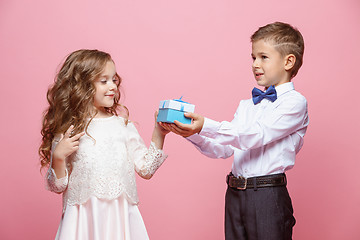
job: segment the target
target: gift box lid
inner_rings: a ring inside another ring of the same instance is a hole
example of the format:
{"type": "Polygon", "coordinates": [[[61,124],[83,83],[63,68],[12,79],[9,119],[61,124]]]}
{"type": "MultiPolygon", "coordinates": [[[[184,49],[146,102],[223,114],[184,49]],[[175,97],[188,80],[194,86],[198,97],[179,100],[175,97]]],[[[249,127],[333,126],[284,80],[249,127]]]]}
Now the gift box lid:
{"type": "Polygon", "coordinates": [[[180,99],[168,100],[166,100],[160,101],[159,109],[170,108],[168,109],[173,109],[185,112],[194,112],[195,109],[195,105],[191,104],[181,100],[182,96],[180,99]]]}

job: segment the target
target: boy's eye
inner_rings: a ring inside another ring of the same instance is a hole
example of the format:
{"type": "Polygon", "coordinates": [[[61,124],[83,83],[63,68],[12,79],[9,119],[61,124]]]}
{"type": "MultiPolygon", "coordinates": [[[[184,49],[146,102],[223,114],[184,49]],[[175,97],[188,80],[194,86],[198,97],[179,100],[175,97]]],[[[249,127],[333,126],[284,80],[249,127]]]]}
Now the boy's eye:
{"type": "Polygon", "coordinates": [[[262,59],[267,59],[269,57],[265,56],[262,56],[262,59]]]}

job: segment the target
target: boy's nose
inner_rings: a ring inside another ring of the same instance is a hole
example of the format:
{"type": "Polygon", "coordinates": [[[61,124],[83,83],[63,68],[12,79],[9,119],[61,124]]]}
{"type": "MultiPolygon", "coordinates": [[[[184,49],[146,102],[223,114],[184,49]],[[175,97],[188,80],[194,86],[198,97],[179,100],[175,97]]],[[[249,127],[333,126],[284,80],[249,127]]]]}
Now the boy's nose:
{"type": "Polygon", "coordinates": [[[258,68],[259,66],[259,61],[255,60],[254,60],[252,64],[253,69],[254,68],[258,68]]]}

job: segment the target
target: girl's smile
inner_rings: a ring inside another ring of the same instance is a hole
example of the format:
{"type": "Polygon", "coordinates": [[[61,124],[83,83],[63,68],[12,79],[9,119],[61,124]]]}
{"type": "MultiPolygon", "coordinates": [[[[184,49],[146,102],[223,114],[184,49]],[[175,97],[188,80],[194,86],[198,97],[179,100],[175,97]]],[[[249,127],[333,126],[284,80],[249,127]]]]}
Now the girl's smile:
{"type": "Polygon", "coordinates": [[[118,88],[117,87],[118,81],[119,81],[116,77],[116,70],[115,65],[112,61],[108,61],[105,67],[103,72],[99,78],[99,79],[95,81],[94,86],[95,84],[95,89],[96,91],[94,97],[94,107],[98,109],[99,111],[104,112],[106,107],[107,108],[112,107],[114,103],[114,99],[118,88]]]}

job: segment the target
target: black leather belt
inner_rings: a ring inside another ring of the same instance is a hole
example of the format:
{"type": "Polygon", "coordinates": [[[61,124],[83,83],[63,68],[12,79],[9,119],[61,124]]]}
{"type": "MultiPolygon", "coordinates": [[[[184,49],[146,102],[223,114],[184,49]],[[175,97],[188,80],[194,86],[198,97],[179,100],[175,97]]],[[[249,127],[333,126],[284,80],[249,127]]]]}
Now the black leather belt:
{"type": "Polygon", "coordinates": [[[274,187],[275,186],[286,186],[287,182],[285,173],[279,174],[275,174],[248,178],[240,177],[235,177],[231,172],[227,177],[226,181],[229,187],[241,190],[252,188],[274,187]]]}

